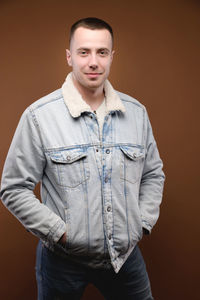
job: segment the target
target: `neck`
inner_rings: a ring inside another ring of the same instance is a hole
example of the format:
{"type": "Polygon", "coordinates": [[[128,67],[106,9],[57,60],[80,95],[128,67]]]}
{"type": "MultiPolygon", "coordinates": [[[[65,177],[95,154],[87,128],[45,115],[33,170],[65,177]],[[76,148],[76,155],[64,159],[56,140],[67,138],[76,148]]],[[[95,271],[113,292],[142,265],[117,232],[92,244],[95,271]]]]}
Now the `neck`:
{"type": "Polygon", "coordinates": [[[101,86],[97,88],[90,89],[86,88],[85,87],[78,84],[77,83],[73,77],[73,81],[76,88],[77,88],[83,99],[91,108],[93,110],[95,110],[100,106],[104,99],[104,93],[103,86],[101,86]]]}

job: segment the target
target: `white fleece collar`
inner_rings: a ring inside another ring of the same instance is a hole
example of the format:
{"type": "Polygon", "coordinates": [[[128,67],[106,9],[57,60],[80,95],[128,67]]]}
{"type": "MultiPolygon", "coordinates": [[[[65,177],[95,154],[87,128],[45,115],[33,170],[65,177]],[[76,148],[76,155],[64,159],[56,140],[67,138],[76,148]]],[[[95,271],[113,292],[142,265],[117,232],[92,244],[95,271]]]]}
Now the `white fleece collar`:
{"type": "MultiPolygon", "coordinates": [[[[91,108],[90,107],[83,99],[81,95],[78,91],[74,85],[72,78],[72,73],[69,73],[66,78],[64,83],[62,86],[62,91],[64,99],[65,102],[68,108],[70,113],[74,118],[78,117],[84,112],[92,112],[91,108]]],[[[112,111],[120,111],[125,112],[125,108],[119,97],[108,80],[106,80],[104,86],[105,97],[106,101],[106,105],[107,113],[111,112],[112,111]]]]}

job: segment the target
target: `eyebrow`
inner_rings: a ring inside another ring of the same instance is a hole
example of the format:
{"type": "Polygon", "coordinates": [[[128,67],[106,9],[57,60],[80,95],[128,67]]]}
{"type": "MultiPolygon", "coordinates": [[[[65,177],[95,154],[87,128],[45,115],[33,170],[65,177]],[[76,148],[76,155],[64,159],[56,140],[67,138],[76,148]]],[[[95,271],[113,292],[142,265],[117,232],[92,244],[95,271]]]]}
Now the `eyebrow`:
{"type": "Polygon", "coordinates": [[[89,49],[90,48],[81,47],[76,50],[78,51],[83,50],[88,51],[89,49]]]}
{"type": "MultiPolygon", "coordinates": [[[[89,51],[92,49],[84,47],[81,47],[77,49],[77,51],[86,50],[84,51],[89,51]]],[[[101,47],[103,48],[98,48],[97,51],[102,51],[103,50],[109,52],[111,51],[107,48],[105,47],[101,47]]]]}
{"type": "Polygon", "coordinates": [[[101,47],[103,48],[99,48],[98,51],[102,51],[103,50],[109,52],[111,51],[107,48],[105,47],[101,47]]]}

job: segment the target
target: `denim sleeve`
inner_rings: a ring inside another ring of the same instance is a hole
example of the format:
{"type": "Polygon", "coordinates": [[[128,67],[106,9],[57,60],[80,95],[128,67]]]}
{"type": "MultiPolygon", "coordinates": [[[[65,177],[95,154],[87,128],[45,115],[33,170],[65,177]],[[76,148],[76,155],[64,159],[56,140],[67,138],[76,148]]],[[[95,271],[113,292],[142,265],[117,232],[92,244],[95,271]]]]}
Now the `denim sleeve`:
{"type": "Polygon", "coordinates": [[[66,226],[63,220],[37,199],[34,193],[35,186],[42,178],[45,165],[45,158],[38,128],[30,108],[28,108],[23,114],[21,118],[12,141],[5,163],[2,176],[0,196],[4,204],[18,219],[25,227],[29,231],[38,237],[46,241],[47,240],[52,243],[57,242],[64,233],[66,229],[66,226]]]}
{"type": "Polygon", "coordinates": [[[144,165],[140,187],[139,198],[139,202],[140,208],[143,227],[150,232],[152,228],[155,224],[159,216],[160,206],[162,199],[163,189],[165,177],[163,170],[162,171],[163,165],[162,161],[160,158],[157,146],[153,135],[152,128],[147,114],[145,110],[145,117],[144,138],[146,150],[145,160],[144,165]]]}

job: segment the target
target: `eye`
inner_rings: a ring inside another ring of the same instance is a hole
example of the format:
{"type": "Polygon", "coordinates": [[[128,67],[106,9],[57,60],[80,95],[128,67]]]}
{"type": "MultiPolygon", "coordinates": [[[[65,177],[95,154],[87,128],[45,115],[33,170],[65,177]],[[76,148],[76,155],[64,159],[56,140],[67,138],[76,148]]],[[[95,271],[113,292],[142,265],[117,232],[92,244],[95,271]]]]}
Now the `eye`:
{"type": "Polygon", "coordinates": [[[79,50],[78,53],[79,55],[84,57],[85,56],[88,54],[88,51],[84,50],[79,50]]]}
{"type": "Polygon", "coordinates": [[[99,52],[99,55],[104,57],[108,55],[109,53],[107,50],[103,49],[102,48],[99,52]]]}

